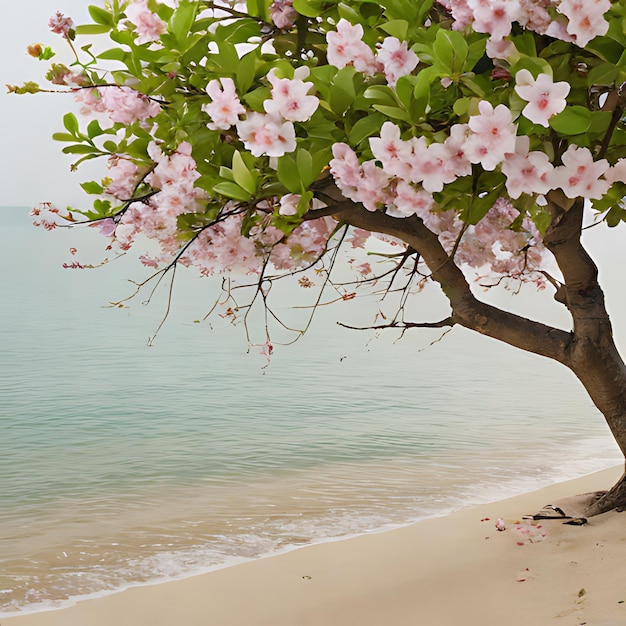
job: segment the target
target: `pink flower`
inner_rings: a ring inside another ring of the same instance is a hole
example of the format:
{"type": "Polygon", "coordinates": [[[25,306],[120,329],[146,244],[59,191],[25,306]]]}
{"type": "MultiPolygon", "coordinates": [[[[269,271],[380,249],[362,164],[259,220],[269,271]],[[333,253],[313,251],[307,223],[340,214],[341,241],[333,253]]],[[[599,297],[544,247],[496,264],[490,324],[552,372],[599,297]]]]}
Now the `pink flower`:
{"type": "Polygon", "coordinates": [[[413,158],[411,162],[412,169],[410,181],[417,183],[421,183],[423,188],[429,192],[438,192],[442,190],[444,185],[453,181],[458,177],[450,166],[449,151],[443,144],[433,143],[427,147],[425,137],[419,137],[412,140],[413,148],[413,158]]]}
{"type": "Polygon", "coordinates": [[[384,205],[388,204],[389,200],[388,186],[390,181],[389,176],[381,168],[377,167],[374,160],[363,162],[361,168],[361,180],[358,188],[357,201],[361,202],[366,209],[370,211],[375,211],[384,205]]]}
{"type": "Polygon", "coordinates": [[[370,147],[375,158],[380,161],[384,169],[387,174],[404,178],[408,177],[410,170],[410,165],[413,155],[412,144],[408,141],[403,141],[400,137],[400,128],[391,122],[387,121],[382,125],[379,138],[373,137],[369,139],[370,147]]]}
{"type": "Polygon", "coordinates": [[[412,50],[408,50],[406,42],[400,42],[396,37],[386,37],[380,46],[375,60],[382,64],[388,84],[394,86],[399,78],[410,74],[417,66],[419,62],[419,58],[412,50]]]}
{"type": "Polygon", "coordinates": [[[505,37],[510,33],[512,22],[519,19],[521,11],[517,1],[513,2],[504,0],[467,0],[467,4],[472,11],[474,19],[473,28],[476,32],[489,33],[493,39],[499,40],[505,37]]]}
{"type": "Polygon", "coordinates": [[[66,38],[69,36],[69,32],[73,29],[74,25],[73,21],[70,17],[65,17],[61,12],[57,11],[50,19],[48,24],[51,31],[56,34],[59,34],[66,38]]]}
{"type": "Polygon", "coordinates": [[[233,79],[228,77],[223,77],[219,79],[212,79],[208,84],[206,89],[207,93],[211,98],[213,102],[202,105],[202,110],[207,113],[212,120],[207,126],[212,130],[222,129],[227,130],[239,121],[239,115],[245,114],[245,110],[238,97],[233,79]]]}
{"type": "Polygon", "coordinates": [[[505,183],[509,197],[517,199],[522,193],[533,194],[546,194],[552,187],[552,175],[554,169],[548,156],[544,152],[535,151],[525,154],[507,154],[501,168],[507,179],[505,183]]]}
{"type": "Polygon", "coordinates": [[[337,24],[337,30],[328,32],[326,38],[328,43],[327,56],[328,63],[340,69],[352,64],[356,70],[369,75],[375,74],[382,67],[375,59],[372,51],[367,44],[362,41],[363,29],[360,24],[353,25],[342,17],[337,24]]]}
{"type": "Polygon", "coordinates": [[[146,96],[126,86],[112,86],[110,87],[99,87],[98,90],[100,94],[103,107],[108,111],[109,117],[113,122],[125,124],[131,124],[139,121],[143,121],[149,118],[154,117],[160,113],[161,109],[160,105],[146,96]]]}
{"type": "Polygon", "coordinates": [[[525,117],[535,124],[542,124],[545,128],[549,126],[549,118],[565,109],[567,96],[570,90],[570,85],[566,82],[553,83],[551,76],[541,73],[535,80],[528,70],[523,69],[516,73],[516,84],[515,91],[520,97],[528,102],[522,112],[525,117]]]}
{"type": "Polygon", "coordinates": [[[96,88],[84,88],[74,90],[76,102],[83,103],[79,112],[83,115],[89,115],[95,113],[101,113],[106,112],[106,108],[104,105],[100,91],[96,88]]]}
{"type": "Polygon", "coordinates": [[[280,215],[287,216],[292,216],[297,214],[298,210],[298,206],[301,196],[297,194],[288,194],[280,198],[280,206],[279,211],[280,215]]]}
{"type": "Polygon", "coordinates": [[[270,19],[273,21],[277,28],[284,30],[292,28],[299,15],[297,11],[293,7],[293,0],[274,0],[269,10],[270,19]]]}
{"type": "Polygon", "coordinates": [[[149,42],[158,41],[161,35],[167,31],[167,24],[147,7],[147,0],[134,0],[125,10],[126,15],[129,20],[134,25],[137,34],[136,43],[141,45],[149,42]]]}
{"type": "Polygon", "coordinates": [[[608,30],[608,22],[603,16],[610,8],[611,4],[609,0],[561,0],[558,8],[559,12],[568,17],[567,33],[573,37],[578,46],[583,47],[590,41],[597,36],[605,35],[608,30]]]}
{"type": "Polygon", "coordinates": [[[572,144],[562,156],[563,165],[555,168],[553,176],[553,187],[560,187],[568,198],[575,198],[582,197],[592,199],[600,198],[608,191],[610,184],[607,180],[599,178],[610,168],[607,159],[594,161],[591,153],[588,148],[580,148],[572,144]]]}
{"type": "Polygon", "coordinates": [[[480,163],[487,170],[493,170],[504,159],[505,154],[515,152],[516,126],[512,124],[511,112],[503,103],[494,108],[488,101],[481,101],[478,106],[480,115],[471,116],[468,125],[473,134],[467,140],[464,146],[465,153],[472,163],[480,163]]]}
{"type": "Polygon", "coordinates": [[[431,194],[423,190],[418,189],[412,185],[404,181],[398,181],[393,198],[387,208],[386,213],[394,217],[403,218],[415,215],[422,217],[426,215],[434,206],[434,201],[431,194]]]}
{"type": "Polygon", "coordinates": [[[332,147],[332,152],[334,157],[329,163],[331,173],[337,184],[342,191],[349,193],[350,188],[355,194],[357,186],[360,184],[360,165],[356,154],[346,143],[335,143],[332,147]]]}
{"type": "Polygon", "coordinates": [[[304,122],[309,120],[318,107],[320,101],[316,96],[308,95],[309,91],[313,88],[313,83],[303,81],[299,76],[308,76],[308,67],[297,68],[294,79],[278,78],[274,68],[268,73],[267,78],[272,85],[271,95],[273,99],[264,101],[264,108],[268,114],[295,122],[304,122]]]}
{"type": "Polygon", "coordinates": [[[471,174],[471,163],[466,154],[464,149],[465,143],[470,132],[467,124],[455,124],[450,129],[450,135],[444,142],[448,155],[447,159],[448,163],[448,168],[459,177],[466,176],[471,174]]]}
{"type": "Polygon", "coordinates": [[[131,161],[127,159],[116,157],[109,158],[108,166],[110,171],[109,181],[104,190],[108,194],[112,195],[122,200],[126,200],[131,198],[135,188],[138,169],[136,165],[131,161]]]}
{"type": "Polygon", "coordinates": [[[615,165],[605,172],[604,177],[608,181],[612,184],[619,181],[619,182],[626,183],[626,158],[622,158],[617,161],[615,165]]]}
{"type": "Polygon", "coordinates": [[[272,157],[279,157],[296,149],[295,130],[291,122],[285,122],[272,116],[254,112],[250,112],[245,120],[237,122],[236,126],[238,135],[246,148],[256,157],[266,155],[272,157]]]}

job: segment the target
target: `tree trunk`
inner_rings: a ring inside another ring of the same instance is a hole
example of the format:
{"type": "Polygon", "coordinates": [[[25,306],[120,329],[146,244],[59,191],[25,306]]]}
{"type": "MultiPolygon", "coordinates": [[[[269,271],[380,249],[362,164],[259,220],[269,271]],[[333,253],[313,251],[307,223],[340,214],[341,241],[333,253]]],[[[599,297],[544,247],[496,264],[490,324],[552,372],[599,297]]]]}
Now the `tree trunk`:
{"type": "MultiPolygon", "coordinates": [[[[337,219],[353,226],[399,238],[418,254],[431,269],[431,278],[440,285],[450,304],[452,314],[439,325],[460,325],[524,350],[553,359],[567,366],[583,384],[594,404],[604,416],[622,452],[626,458],[626,367],[614,343],[611,323],[605,305],[603,292],[599,285],[597,267],[582,245],[581,240],[584,199],[570,200],[559,191],[550,192],[547,197],[552,219],[543,241],[554,256],[563,275],[563,284],[557,291],[554,298],[568,308],[572,321],[573,330],[569,332],[519,316],[482,302],[476,298],[455,259],[447,254],[436,236],[417,216],[398,220],[379,211],[370,212],[361,205],[345,199],[333,184],[323,187],[318,197],[331,209],[336,209],[337,219]]],[[[590,500],[587,510],[589,516],[615,508],[626,508],[626,473],[613,488],[590,500]]],[[[316,218],[316,210],[308,218],[316,218]]],[[[407,326],[421,326],[416,322],[407,326]]]]}
{"type": "MultiPolygon", "coordinates": [[[[553,253],[564,278],[564,286],[556,296],[568,309],[572,317],[573,329],[566,350],[567,357],[564,362],[582,383],[594,404],[603,415],[622,453],[626,458],[626,366],[614,343],[612,327],[605,305],[604,294],[599,284],[597,267],[582,245],[581,239],[584,204],[584,199],[570,200],[558,192],[551,192],[548,197],[548,205],[552,214],[552,223],[544,238],[546,247],[553,253]]],[[[591,503],[588,508],[588,515],[598,514],[617,507],[626,509],[626,474],[618,483],[599,499],[591,503]]]]}

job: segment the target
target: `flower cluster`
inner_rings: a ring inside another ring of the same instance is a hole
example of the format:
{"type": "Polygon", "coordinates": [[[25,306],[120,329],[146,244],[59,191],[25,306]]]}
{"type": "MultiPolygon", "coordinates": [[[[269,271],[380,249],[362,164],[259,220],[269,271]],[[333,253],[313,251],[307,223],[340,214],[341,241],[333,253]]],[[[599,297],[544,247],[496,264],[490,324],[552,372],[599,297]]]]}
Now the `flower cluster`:
{"type": "Polygon", "coordinates": [[[274,0],[269,10],[270,18],[277,28],[286,30],[292,28],[299,15],[293,6],[293,0],[274,0]]]}
{"type": "Polygon", "coordinates": [[[135,189],[138,170],[137,166],[130,160],[117,157],[111,157],[108,163],[109,171],[109,175],[104,182],[104,192],[123,201],[131,199],[135,189]]]}
{"type": "MultiPolygon", "coordinates": [[[[185,213],[189,213],[199,209],[199,201],[204,198],[204,192],[193,185],[199,176],[195,161],[191,154],[191,144],[184,142],[178,146],[178,150],[169,156],[164,155],[160,147],[153,142],[149,147],[149,153],[155,164],[153,171],[146,178],[146,183],[159,192],[142,201],[133,202],[120,218],[115,229],[116,243],[123,249],[129,249],[137,235],[141,234],[159,242],[162,250],[167,256],[178,250],[180,243],[177,237],[177,217],[185,213]]],[[[112,191],[124,192],[119,185],[112,191]]],[[[122,166],[119,162],[115,166],[133,169],[126,165],[122,166]]],[[[110,184],[106,190],[111,190],[110,184]]]]}
{"type": "Polygon", "coordinates": [[[363,28],[360,24],[354,25],[342,18],[338,23],[336,31],[329,31],[326,36],[328,44],[327,57],[330,64],[340,69],[349,65],[353,65],[355,69],[368,75],[373,75],[379,72],[383,72],[389,85],[394,86],[400,77],[410,74],[418,65],[419,59],[413,51],[408,49],[406,42],[400,42],[396,37],[388,37],[380,44],[376,56],[363,39],[363,28]]]}
{"type": "Polygon", "coordinates": [[[111,121],[115,123],[130,124],[157,116],[161,110],[160,104],[135,90],[126,86],[103,86],[91,88],[77,89],[75,99],[82,104],[81,113],[86,116],[95,113],[106,113],[111,121]]]}
{"type": "MultiPolygon", "coordinates": [[[[126,250],[142,235],[158,243],[158,252],[141,258],[153,266],[174,260],[198,267],[204,275],[225,271],[260,273],[268,263],[280,271],[307,266],[323,255],[337,223],[330,218],[306,221],[318,206],[336,200],[334,184],[346,198],[397,219],[400,229],[418,217],[457,261],[484,275],[490,270],[519,277],[537,269],[543,258],[541,237],[526,210],[542,229],[548,226],[555,189],[569,198],[590,200],[598,211],[612,212],[611,221],[621,220],[618,195],[626,181],[626,163],[618,146],[623,123],[610,114],[610,103],[618,97],[620,12],[607,0],[438,0],[446,9],[426,13],[428,3],[389,3],[385,7],[363,0],[347,5],[308,3],[305,10],[295,0],[265,0],[247,5],[228,0],[210,6],[199,0],[127,0],[119,11],[106,4],[95,29],[74,28],[71,20],[57,12],[49,26],[72,44],[76,34],[108,30],[119,47],[107,50],[102,58],[120,65],[110,73],[100,69],[97,56],[69,67],[52,64],[48,78],[73,92],[85,113],[98,119],[108,116],[109,128],[92,123],[84,134],[70,116],[63,119],[68,132],[59,134],[79,160],[108,156],[107,177],[83,186],[104,199],[83,213],[126,250]],[[611,43],[586,44],[606,32],[611,21],[611,43]],[[538,40],[527,30],[544,35],[540,55],[536,49],[538,40]],[[481,60],[484,49],[493,62],[481,60]]],[[[346,239],[358,247],[372,234],[357,230],[346,239]]],[[[35,215],[42,227],[53,228],[58,215],[35,215]]],[[[370,272],[370,264],[353,261],[358,272],[370,272]]],[[[47,54],[40,45],[30,51],[39,59],[47,54]]],[[[378,239],[401,246],[401,241],[374,234],[378,239]]],[[[23,92],[39,89],[33,84],[21,88],[23,92]]]]}
{"type": "Polygon", "coordinates": [[[49,20],[49,27],[51,31],[56,34],[62,35],[63,37],[68,38],[70,34],[70,31],[74,28],[74,24],[73,20],[69,17],[64,16],[61,12],[57,11],[49,20]]]}
{"type": "Polygon", "coordinates": [[[165,33],[167,29],[166,23],[150,10],[147,4],[148,0],[134,0],[125,10],[126,15],[137,35],[136,44],[141,44],[158,41],[161,35],[165,33]]]}
{"type": "Polygon", "coordinates": [[[565,41],[572,42],[583,48],[594,37],[606,34],[609,25],[604,16],[610,7],[610,0],[560,0],[553,2],[541,0],[438,0],[450,12],[455,21],[453,27],[460,30],[470,25],[477,32],[489,34],[492,41],[499,42],[510,34],[514,21],[529,30],[565,41]],[[553,6],[558,13],[554,19],[549,10],[553,6]]]}
{"type": "Polygon", "coordinates": [[[202,107],[212,120],[207,124],[210,129],[228,130],[235,124],[239,138],[247,149],[255,156],[278,157],[296,150],[296,136],[293,122],[307,122],[318,108],[319,100],[315,95],[309,95],[314,83],[303,81],[309,74],[308,68],[301,67],[295,70],[294,79],[280,78],[273,69],[267,75],[267,80],[272,85],[271,98],[264,102],[265,113],[247,112],[239,100],[233,79],[227,77],[210,81],[206,90],[212,101],[202,107]],[[240,115],[245,115],[245,119],[240,119],[240,115]]]}

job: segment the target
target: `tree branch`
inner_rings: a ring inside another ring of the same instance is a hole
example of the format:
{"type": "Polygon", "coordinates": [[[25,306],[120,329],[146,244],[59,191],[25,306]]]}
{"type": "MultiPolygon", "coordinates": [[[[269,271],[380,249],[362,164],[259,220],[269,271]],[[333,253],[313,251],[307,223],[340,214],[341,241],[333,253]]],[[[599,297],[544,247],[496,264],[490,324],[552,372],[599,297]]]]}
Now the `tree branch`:
{"type": "MultiPolygon", "coordinates": [[[[432,279],[439,283],[452,308],[452,322],[524,350],[563,362],[567,362],[567,347],[571,337],[570,333],[511,313],[480,301],[474,296],[467,281],[459,267],[443,248],[436,235],[423,224],[422,220],[415,216],[401,219],[395,218],[378,211],[370,213],[362,205],[342,199],[341,219],[353,226],[389,235],[402,240],[418,252],[430,268],[435,268],[431,275],[432,279]]],[[[336,200],[336,188],[325,195],[336,200]]]]}
{"type": "Polygon", "coordinates": [[[572,315],[574,336],[596,337],[605,332],[612,334],[611,324],[605,307],[604,296],[598,282],[598,268],[581,243],[581,238],[584,203],[582,198],[573,201],[565,197],[561,192],[553,191],[547,195],[548,205],[553,217],[551,225],[544,236],[544,243],[554,256],[564,277],[564,284],[561,290],[564,302],[572,315]]]}
{"type": "Polygon", "coordinates": [[[338,321],[337,324],[345,328],[353,330],[370,330],[395,329],[406,330],[412,328],[442,328],[454,326],[455,322],[451,316],[436,322],[404,322],[394,321],[387,324],[375,325],[363,327],[357,327],[348,325],[338,321]]]}

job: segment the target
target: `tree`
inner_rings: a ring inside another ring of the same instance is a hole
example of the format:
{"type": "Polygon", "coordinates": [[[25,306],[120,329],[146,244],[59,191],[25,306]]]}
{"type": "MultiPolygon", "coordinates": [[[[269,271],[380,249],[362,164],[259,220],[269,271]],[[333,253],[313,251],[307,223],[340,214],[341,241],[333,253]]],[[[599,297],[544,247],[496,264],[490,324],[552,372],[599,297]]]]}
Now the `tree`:
{"type": "MultiPolygon", "coordinates": [[[[101,181],[83,182],[84,191],[97,197],[90,208],[60,210],[50,205],[33,210],[36,223],[45,227],[88,222],[110,239],[109,246],[121,252],[156,241],[141,258],[160,279],[181,264],[195,266],[203,274],[242,272],[253,293],[244,304],[235,299],[235,282],[225,282],[224,315],[236,315],[261,300],[270,319],[269,287],[278,277],[295,275],[302,287],[330,288],[344,301],[369,288],[381,298],[396,294],[397,310],[373,328],[464,327],[564,364],[580,379],[626,456],[626,367],[615,345],[596,266],[580,242],[585,215],[613,227],[626,219],[626,127],[624,123],[626,47],[624,4],[605,0],[357,0],[345,3],[326,0],[249,0],[245,5],[207,0],[109,0],[104,8],[91,6],[92,24],[75,27],[71,19],[57,12],[49,24],[72,48],[77,60],[69,67],[52,62],[47,78],[80,101],[88,125],[69,112],[64,119],[65,131],[54,135],[78,161],[105,158],[109,170],[101,181]],[[513,286],[528,282],[550,290],[571,316],[571,330],[561,330],[481,302],[471,282],[477,275],[483,284],[513,286]],[[418,322],[405,319],[405,304],[430,280],[438,284],[450,303],[450,314],[443,320],[418,322]],[[336,284],[333,272],[344,247],[351,249],[354,284],[336,284]],[[376,239],[386,246],[375,266],[353,251],[376,239]],[[93,42],[78,48],[79,36],[103,36],[114,46],[93,53],[93,42]]],[[[626,478],[622,478],[612,489],[588,503],[589,515],[626,504],[626,478]]],[[[34,44],[29,53],[47,62],[53,51],[34,44]]],[[[43,89],[32,82],[9,90],[32,94],[43,89]]]]}

